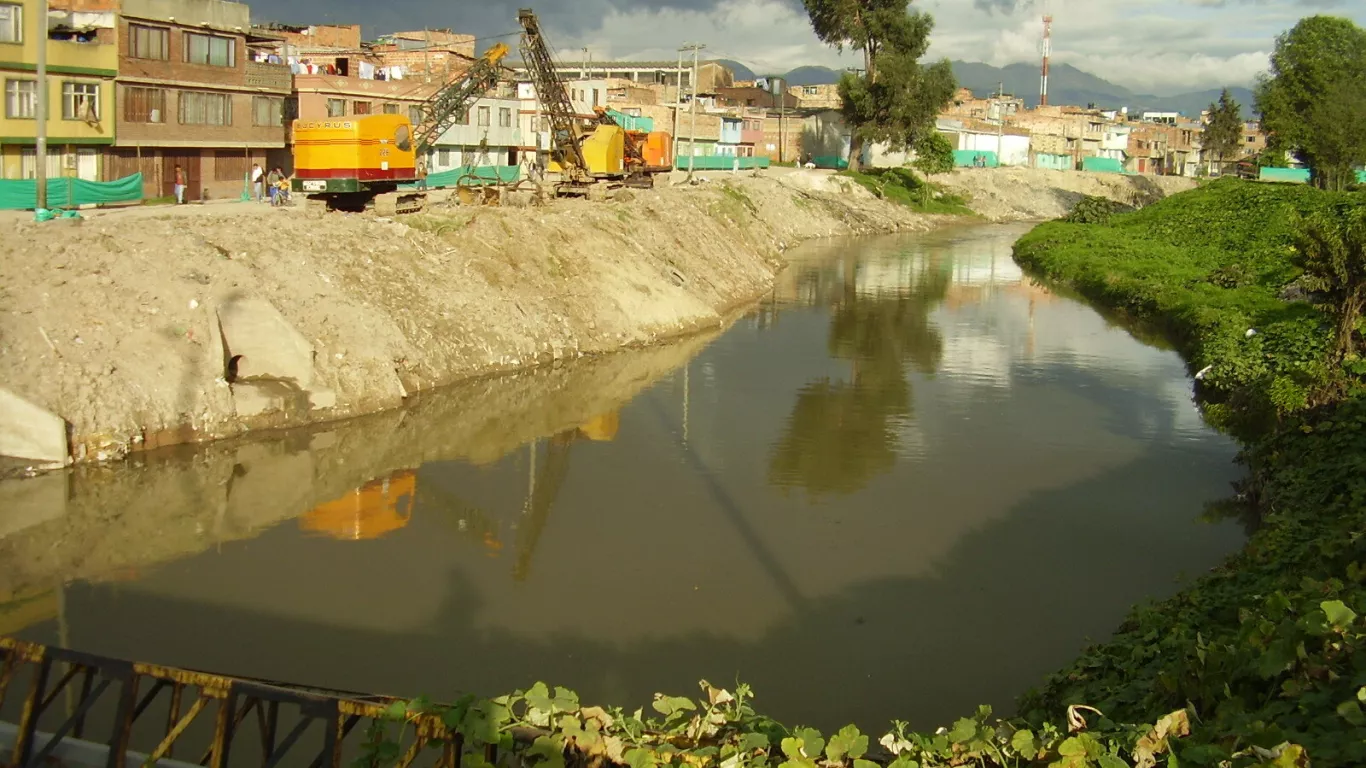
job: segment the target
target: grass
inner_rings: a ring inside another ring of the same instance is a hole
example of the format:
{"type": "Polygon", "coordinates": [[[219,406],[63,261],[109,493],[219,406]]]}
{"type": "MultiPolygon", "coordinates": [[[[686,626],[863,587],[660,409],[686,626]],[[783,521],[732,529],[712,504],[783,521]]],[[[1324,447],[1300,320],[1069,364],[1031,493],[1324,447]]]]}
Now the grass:
{"type": "Polygon", "coordinates": [[[869,169],[863,171],[840,171],[837,175],[851,179],[879,197],[908,207],[923,213],[971,216],[977,215],[968,206],[968,199],[945,192],[940,186],[924,180],[907,168],[869,169]]]}
{"type": "Polygon", "coordinates": [[[171,205],[175,204],[175,197],[170,195],[151,198],[146,198],[142,201],[142,205],[148,206],[167,205],[171,205]]]}
{"type": "MultiPolygon", "coordinates": [[[[1182,765],[1246,765],[1254,761],[1233,756],[1254,747],[1271,750],[1288,741],[1304,747],[1315,767],[1366,765],[1366,536],[1366,385],[1355,375],[1326,363],[1331,331],[1326,313],[1307,302],[1280,298],[1298,276],[1293,247],[1295,214],[1366,204],[1364,196],[1326,193],[1308,188],[1222,179],[1100,224],[1053,222],[1042,225],[1018,241],[1015,258],[1029,271],[1071,287],[1094,301],[1165,329],[1194,370],[1205,369],[1200,388],[1210,422],[1232,431],[1245,445],[1239,459],[1250,469],[1241,500],[1220,506],[1242,516],[1252,508],[1257,527],[1243,552],[1170,600],[1138,607],[1111,640],[1092,648],[1021,701],[1021,711],[1052,712],[1083,702],[1118,720],[1145,720],[1188,707],[1195,732],[1178,751],[1182,765]]],[[[1115,546],[1143,546],[1141,529],[1115,546]]]]}

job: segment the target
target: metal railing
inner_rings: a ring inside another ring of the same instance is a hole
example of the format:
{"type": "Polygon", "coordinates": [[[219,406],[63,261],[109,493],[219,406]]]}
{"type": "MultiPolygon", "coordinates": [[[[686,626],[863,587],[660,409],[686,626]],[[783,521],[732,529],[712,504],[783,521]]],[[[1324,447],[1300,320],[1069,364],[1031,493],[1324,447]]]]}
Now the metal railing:
{"type": "MultiPolygon", "coordinates": [[[[13,688],[25,691],[7,765],[22,768],[45,765],[60,754],[64,744],[103,745],[108,768],[134,764],[155,765],[160,760],[173,760],[177,745],[199,765],[226,768],[231,747],[259,749],[251,758],[251,764],[272,767],[289,757],[291,764],[340,767],[345,753],[360,755],[374,724],[388,721],[386,709],[401,699],[321,690],[114,659],[0,637],[0,711],[4,711],[7,695],[13,688]],[[195,739],[185,736],[193,723],[212,718],[212,736],[195,739]],[[89,725],[98,704],[104,708],[99,719],[111,725],[95,734],[89,725]],[[144,744],[131,743],[135,723],[144,739],[149,731],[156,736],[144,744]],[[65,712],[54,706],[65,692],[65,712]],[[361,726],[362,737],[346,741],[361,726]],[[252,730],[259,734],[259,745],[253,745],[252,730]],[[54,730],[39,730],[40,721],[54,730]]],[[[464,739],[432,714],[411,713],[405,717],[411,744],[396,763],[406,768],[425,756],[425,764],[458,768],[464,739]]],[[[497,756],[491,748],[485,750],[484,759],[495,763],[497,756]]]]}

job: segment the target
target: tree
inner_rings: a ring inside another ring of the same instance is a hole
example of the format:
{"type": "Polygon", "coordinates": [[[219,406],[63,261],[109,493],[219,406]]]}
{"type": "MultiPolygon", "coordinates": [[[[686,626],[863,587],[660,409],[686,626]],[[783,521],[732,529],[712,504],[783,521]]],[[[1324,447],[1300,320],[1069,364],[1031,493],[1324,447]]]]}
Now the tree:
{"type": "Polygon", "coordinates": [[[841,110],[851,129],[850,170],[858,170],[863,147],[866,142],[885,142],[900,150],[932,129],[935,115],[947,104],[956,90],[956,82],[947,59],[925,67],[918,61],[925,55],[934,20],[927,14],[909,11],[909,0],[803,0],[817,37],[841,51],[846,47],[863,52],[864,66],[862,74],[844,74],[838,87],[844,104],[841,110]]]}
{"type": "Polygon", "coordinates": [[[947,173],[953,169],[954,163],[953,147],[945,136],[937,131],[930,131],[914,143],[916,158],[912,165],[925,175],[924,195],[927,202],[930,192],[929,177],[934,174],[947,173]]]}
{"type": "Polygon", "coordinates": [[[1204,128],[1202,144],[1204,149],[1217,157],[1221,174],[1224,161],[1230,157],[1235,157],[1242,144],[1243,130],[1241,107],[1232,97],[1229,90],[1225,87],[1216,103],[1212,103],[1209,108],[1209,124],[1204,128]]]}
{"type": "Polygon", "coordinates": [[[1305,288],[1322,296],[1335,321],[1336,341],[1333,362],[1340,363],[1348,356],[1361,351],[1354,336],[1366,305],[1366,204],[1356,203],[1340,206],[1335,210],[1318,212],[1296,221],[1295,234],[1296,263],[1304,270],[1303,281],[1305,288]]]}
{"type": "Polygon", "coordinates": [[[1262,77],[1257,87],[1257,106],[1263,117],[1263,128],[1285,148],[1297,152],[1311,166],[1316,187],[1339,189],[1352,179],[1352,167],[1366,161],[1366,140],[1358,127],[1366,123],[1366,31],[1346,19],[1321,15],[1306,18],[1277,38],[1269,74],[1262,77]]]}

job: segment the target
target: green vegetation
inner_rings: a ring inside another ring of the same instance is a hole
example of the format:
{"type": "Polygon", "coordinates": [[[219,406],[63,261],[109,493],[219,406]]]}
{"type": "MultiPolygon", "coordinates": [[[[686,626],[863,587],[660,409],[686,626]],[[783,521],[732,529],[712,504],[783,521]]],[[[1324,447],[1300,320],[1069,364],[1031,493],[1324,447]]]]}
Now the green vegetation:
{"type": "MultiPolygon", "coordinates": [[[[1208,420],[1233,430],[1246,444],[1240,459],[1251,471],[1239,505],[1260,511],[1260,526],[1242,553],[1171,600],[1137,608],[1113,639],[1092,649],[1022,700],[1022,710],[1034,721],[1069,704],[1085,702],[1117,719],[1142,721],[1185,707],[1193,717],[1192,734],[1177,750],[1182,765],[1226,765],[1234,752],[1291,743],[1303,748],[1316,767],[1366,765],[1366,538],[1366,368],[1359,320],[1366,283],[1366,197],[1285,185],[1268,185],[1224,179],[1141,210],[1094,224],[1055,222],[1037,228],[1018,242],[1015,256],[1026,268],[1168,331],[1199,375],[1208,420]]],[[[1283,755],[1277,765],[1302,764],[1283,755]]]]}
{"type": "Polygon", "coordinates": [[[1104,197],[1092,196],[1086,196],[1076,204],[1063,221],[1070,223],[1089,224],[1107,224],[1115,213],[1133,209],[1104,197]]]}
{"type": "Polygon", "coordinates": [[[886,169],[869,169],[865,171],[842,171],[837,174],[851,179],[881,198],[907,206],[917,211],[927,213],[972,216],[976,214],[969,208],[967,199],[943,191],[940,187],[919,177],[909,169],[901,168],[886,169]]]}
{"type": "Polygon", "coordinates": [[[1277,39],[1271,59],[1271,71],[1257,86],[1257,105],[1274,146],[1296,151],[1313,170],[1314,185],[1325,189],[1342,190],[1355,181],[1354,168],[1366,161],[1366,133],[1360,129],[1366,122],[1366,31],[1345,18],[1322,15],[1304,18],[1277,39]]]}
{"type": "Polygon", "coordinates": [[[804,0],[814,32],[822,41],[841,51],[846,47],[863,52],[864,68],[860,74],[846,73],[839,83],[843,115],[852,132],[848,170],[859,171],[863,145],[868,142],[886,142],[895,150],[915,145],[933,132],[935,116],[952,98],[958,86],[947,58],[926,67],[919,62],[928,50],[933,21],[930,15],[909,9],[910,0],[804,0]]]}

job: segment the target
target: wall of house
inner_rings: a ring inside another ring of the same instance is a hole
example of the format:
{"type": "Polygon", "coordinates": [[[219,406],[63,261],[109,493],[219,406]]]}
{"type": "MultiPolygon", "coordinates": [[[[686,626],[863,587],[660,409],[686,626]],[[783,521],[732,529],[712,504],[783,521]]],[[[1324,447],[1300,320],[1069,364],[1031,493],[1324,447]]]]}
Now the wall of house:
{"type": "Polygon", "coordinates": [[[1041,153],[1035,153],[1035,160],[1034,164],[1036,168],[1065,171],[1072,170],[1076,167],[1074,159],[1071,155],[1063,154],[1041,153]]]}
{"type": "Polygon", "coordinates": [[[995,153],[999,164],[1010,166],[1028,166],[1030,154],[1030,137],[1006,134],[1000,135],[965,131],[957,134],[955,149],[967,151],[995,153]]]}
{"type": "Polygon", "coordinates": [[[437,87],[406,80],[368,80],[357,77],[345,77],[338,75],[294,75],[295,90],[299,100],[299,119],[324,119],[328,117],[327,105],[330,99],[343,100],[346,116],[355,115],[355,102],[366,102],[370,104],[371,114],[383,113],[385,105],[395,105],[401,114],[407,114],[410,107],[420,106],[437,87]]]}
{"type": "Polygon", "coordinates": [[[486,98],[477,100],[472,106],[464,122],[459,122],[450,128],[435,142],[436,146],[477,146],[484,139],[491,148],[519,147],[522,141],[519,119],[520,102],[512,99],[494,99],[486,98]],[[487,124],[481,124],[482,115],[487,115],[487,124]]]}
{"type": "Polygon", "coordinates": [[[742,138],[742,121],[739,119],[726,118],[722,117],[720,126],[719,139],[721,143],[730,144],[737,144],[741,142],[742,138]]]}
{"type": "Polygon", "coordinates": [[[801,122],[798,144],[801,156],[848,158],[850,150],[850,136],[842,116],[837,112],[832,110],[807,116],[801,122]]]}
{"type": "Polygon", "coordinates": [[[207,27],[222,31],[232,31],[238,28],[247,29],[250,25],[250,7],[243,3],[220,0],[122,0],[122,11],[123,15],[139,18],[165,20],[174,17],[177,23],[192,27],[207,27]]]}

